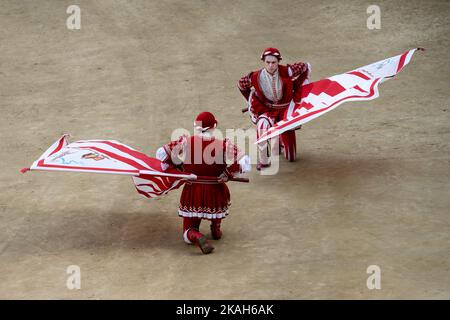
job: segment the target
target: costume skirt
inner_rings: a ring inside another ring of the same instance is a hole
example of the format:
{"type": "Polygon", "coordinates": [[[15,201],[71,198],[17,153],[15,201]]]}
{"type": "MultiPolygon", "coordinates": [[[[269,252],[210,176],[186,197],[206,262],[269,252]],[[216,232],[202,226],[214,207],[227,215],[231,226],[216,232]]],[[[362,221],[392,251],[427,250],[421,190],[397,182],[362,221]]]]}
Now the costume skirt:
{"type": "Polygon", "coordinates": [[[221,219],[227,216],[230,205],[230,193],[228,188],[225,183],[208,184],[198,183],[194,183],[190,184],[186,183],[181,194],[179,210],[179,216],[186,217],[194,217],[211,220],[212,219],[221,219]]]}

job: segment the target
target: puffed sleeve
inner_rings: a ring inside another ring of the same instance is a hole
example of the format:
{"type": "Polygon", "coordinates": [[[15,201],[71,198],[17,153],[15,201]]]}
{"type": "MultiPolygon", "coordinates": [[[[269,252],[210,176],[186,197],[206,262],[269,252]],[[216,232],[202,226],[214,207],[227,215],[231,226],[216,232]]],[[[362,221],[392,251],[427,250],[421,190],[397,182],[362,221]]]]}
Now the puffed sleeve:
{"type": "Polygon", "coordinates": [[[287,65],[288,69],[288,73],[290,77],[295,78],[296,78],[309,71],[310,66],[309,63],[302,62],[298,62],[296,63],[287,65]]]}
{"type": "Polygon", "coordinates": [[[159,148],[156,152],[156,158],[161,161],[161,166],[163,170],[167,170],[170,166],[178,166],[182,164],[182,160],[181,159],[183,154],[185,154],[187,146],[187,136],[183,135],[176,140],[170,142],[159,148]]]}
{"type": "Polygon", "coordinates": [[[248,99],[250,94],[252,85],[251,81],[251,77],[252,73],[248,73],[250,74],[244,76],[239,79],[238,83],[238,87],[241,93],[244,97],[246,99],[248,99]]]}

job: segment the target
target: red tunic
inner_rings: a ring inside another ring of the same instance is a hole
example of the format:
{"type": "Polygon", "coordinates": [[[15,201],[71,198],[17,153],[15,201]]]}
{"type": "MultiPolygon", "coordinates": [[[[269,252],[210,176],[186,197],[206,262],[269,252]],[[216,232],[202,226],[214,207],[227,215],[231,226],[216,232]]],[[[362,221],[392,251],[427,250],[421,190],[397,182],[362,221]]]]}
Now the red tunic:
{"type": "MultiPolygon", "coordinates": [[[[222,140],[214,138],[207,138],[197,135],[188,137],[184,136],[180,137],[177,141],[173,141],[165,145],[164,149],[169,156],[164,162],[181,167],[184,172],[192,173],[198,176],[218,177],[225,173],[228,177],[241,169],[237,161],[244,155],[239,152],[236,146],[230,143],[228,139],[222,140]]],[[[181,195],[179,209],[179,215],[185,217],[196,217],[204,219],[222,219],[227,215],[230,204],[230,193],[228,188],[225,183],[213,182],[204,180],[188,182],[185,184],[181,195]]]]}

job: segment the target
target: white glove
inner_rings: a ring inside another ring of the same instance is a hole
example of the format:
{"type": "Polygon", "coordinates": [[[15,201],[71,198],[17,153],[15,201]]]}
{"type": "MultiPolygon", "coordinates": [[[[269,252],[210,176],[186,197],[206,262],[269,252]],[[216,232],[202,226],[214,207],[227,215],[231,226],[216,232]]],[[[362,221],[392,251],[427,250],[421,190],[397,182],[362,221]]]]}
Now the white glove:
{"type": "Polygon", "coordinates": [[[251,170],[251,161],[249,156],[248,155],[244,155],[238,162],[240,166],[242,174],[243,173],[250,172],[251,170]]]}

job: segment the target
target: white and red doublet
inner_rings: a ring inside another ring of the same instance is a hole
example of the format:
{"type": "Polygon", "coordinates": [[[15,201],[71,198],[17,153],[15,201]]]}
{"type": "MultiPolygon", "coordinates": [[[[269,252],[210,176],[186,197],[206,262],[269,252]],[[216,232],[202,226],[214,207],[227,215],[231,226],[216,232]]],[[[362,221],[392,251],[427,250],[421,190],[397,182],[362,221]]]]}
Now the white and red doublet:
{"type": "MultiPolygon", "coordinates": [[[[218,177],[225,175],[231,176],[235,173],[240,171],[239,161],[244,155],[238,148],[227,139],[223,140],[208,135],[202,134],[203,135],[182,136],[177,140],[164,145],[157,157],[168,165],[173,165],[179,167],[185,172],[192,173],[198,176],[218,177]]],[[[178,209],[179,216],[187,218],[196,218],[212,220],[225,218],[228,213],[230,205],[230,193],[228,188],[224,182],[221,182],[199,179],[185,183],[180,200],[179,211],[178,209]]]]}
{"type": "Polygon", "coordinates": [[[277,122],[292,100],[300,96],[301,85],[307,80],[310,72],[310,65],[307,63],[299,62],[291,65],[279,65],[277,71],[272,75],[264,68],[258,70],[250,73],[239,80],[238,87],[242,94],[249,103],[249,111],[252,117],[252,121],[256,124],[261,116],[272,120],[270,122],[277,122]]]}
{"type": "MultiPolygon", "coordinates": [[[[277,71],[272,75],[264,68],[258,70],[250,73],[239,80],[238,85],[239,90],[248,102],[248,109],[252,121],[256,126],[257,139],[276,123],[281,120],[292,102],[297,102],[301,96],[301,90],[302,84],[307,83],[311,68],[309,63],[298,62],[291,65],[278,65],[277,71]]],[[[269,154],[267,142],[258,144],[260,161],[265,164],[269,162],[268,158],[269,154]]],[[[275,142],[271,149],[277,150],[279,146],[275,142]]]]}

